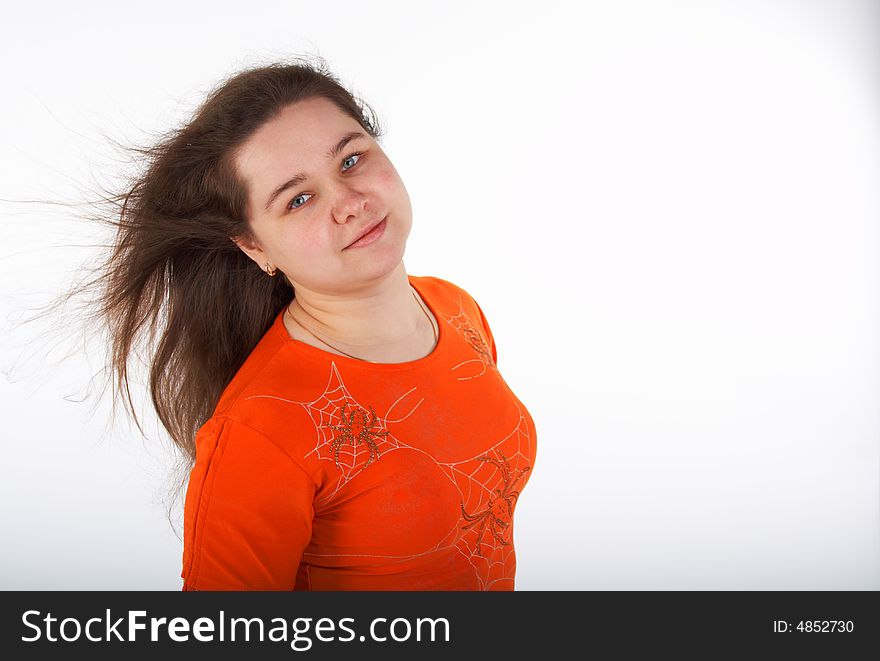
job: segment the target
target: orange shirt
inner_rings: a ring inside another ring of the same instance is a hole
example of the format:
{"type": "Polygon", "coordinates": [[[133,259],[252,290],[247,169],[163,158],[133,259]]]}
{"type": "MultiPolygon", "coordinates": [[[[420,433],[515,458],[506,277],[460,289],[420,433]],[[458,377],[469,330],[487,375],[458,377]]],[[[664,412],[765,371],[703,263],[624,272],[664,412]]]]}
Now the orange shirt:
{"type": "Polygon", "coordinates": [[[221,396],[213,416],[198,430],[195,461],[185,500],[183,590],[514,590],[516,562],[513,541],[513,514],[518,499],[534,468],[537,434],[530,414],[507,386],[497,368],[494,339],[480,307],[466,291],[439,278],[407,276],[440,324],[438,344],[427,357],[400,364],[375,364],[330,353],[289,337],[281,312],[221,396]]]}

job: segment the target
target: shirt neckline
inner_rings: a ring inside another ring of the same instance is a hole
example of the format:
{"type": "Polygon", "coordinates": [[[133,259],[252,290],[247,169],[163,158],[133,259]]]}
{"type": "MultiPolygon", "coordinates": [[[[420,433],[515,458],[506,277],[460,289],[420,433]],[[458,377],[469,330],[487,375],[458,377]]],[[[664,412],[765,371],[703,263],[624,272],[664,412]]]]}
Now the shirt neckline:
{"type": "Polygon", "coordinates": [[[374,363],[341,355],[324,350],[291,337],[284,324],[283,319],[287,305],[285,305],[276,317],[273,326],[287,345],[301,353],[317,359],[333,361],[339,364],[374,371],[393,371],[417,368],[430,364],[438,357],[444,348],[447,340],[447,330],[443,319],[436,309],[430,297],[425,294],[422,285],[423,278],[407,274],[407,278],[410,284],[417,292],[436,320],[438,331],[438,339],[436,345],[429,354],[418,359],[399,363],[374,363]]]}

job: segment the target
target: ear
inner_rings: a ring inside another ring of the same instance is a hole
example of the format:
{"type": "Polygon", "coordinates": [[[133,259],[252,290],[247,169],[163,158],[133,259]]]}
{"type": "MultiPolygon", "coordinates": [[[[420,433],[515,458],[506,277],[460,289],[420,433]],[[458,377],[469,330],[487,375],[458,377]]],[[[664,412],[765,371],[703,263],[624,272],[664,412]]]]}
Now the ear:
{"type": "Polygon", "coordinates": [[[237,246],[260,267],[262,268],[268,260],[269,261],[265,254],[254,239],[238,236],[240,237],[230,237],[230,240],[237,246]]]}

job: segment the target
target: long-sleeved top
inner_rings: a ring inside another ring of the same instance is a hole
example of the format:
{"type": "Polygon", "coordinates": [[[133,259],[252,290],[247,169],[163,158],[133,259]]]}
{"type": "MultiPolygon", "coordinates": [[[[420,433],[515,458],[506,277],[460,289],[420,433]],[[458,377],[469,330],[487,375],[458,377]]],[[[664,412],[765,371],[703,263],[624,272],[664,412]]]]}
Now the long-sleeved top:
{"type": "Polygon", "coordinates": [[[515,507],[533,470],[536,454],[535,422],[499,373],[494,338],[481,308],[465,290],[441,278],[407,276],[438,322],[440,338],[429,356],[403,363],[372,363],[331,353],[290,337],[280,313],[224,391],[213,414],[196,433],[196,458],[186,493],[184,521],[183,590],[514,590],[516,563],[512,532],[515,507]]]}

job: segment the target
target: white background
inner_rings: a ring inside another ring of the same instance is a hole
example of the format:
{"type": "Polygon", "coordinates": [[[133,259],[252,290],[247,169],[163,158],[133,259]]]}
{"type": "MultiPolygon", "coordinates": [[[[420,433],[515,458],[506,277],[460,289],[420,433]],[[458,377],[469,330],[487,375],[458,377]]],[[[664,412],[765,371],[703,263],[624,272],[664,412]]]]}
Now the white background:
{"type": "Polygon", "coordinates": [[[146,441],[128,424],[109,425],[108,400],[90,392],[89,380],[102,364],[101,343],[82,339],[61,313],[42,326],[20,322],[72,282],[78,263],[94,258],[95,229],[76,217],[77,209],[26,200],[82,201],[78,191],[121,174],[104,134],[124,144],[143,142],[181,121],[216,83],[236,70],[292,55],[322,55],[341,80],[376,107],[388,133],[383,143],[414,200],[414,225],[405,260],[409,274],[441,276],[467,289],[485,310],[498,344],[499,369],[537,422],[539,459],[516,510],[517,589],[742,589],[880,589],[880,360],[880,235],[879,3],[865,0],[598,2],[154,2],[20,3],[5,9],[0,33],[0,192],[2,303],[0,589],[180,589],[181,543],[164,516],[173,457],[142,391],[134,391],[146,419],[146,441]]]}

